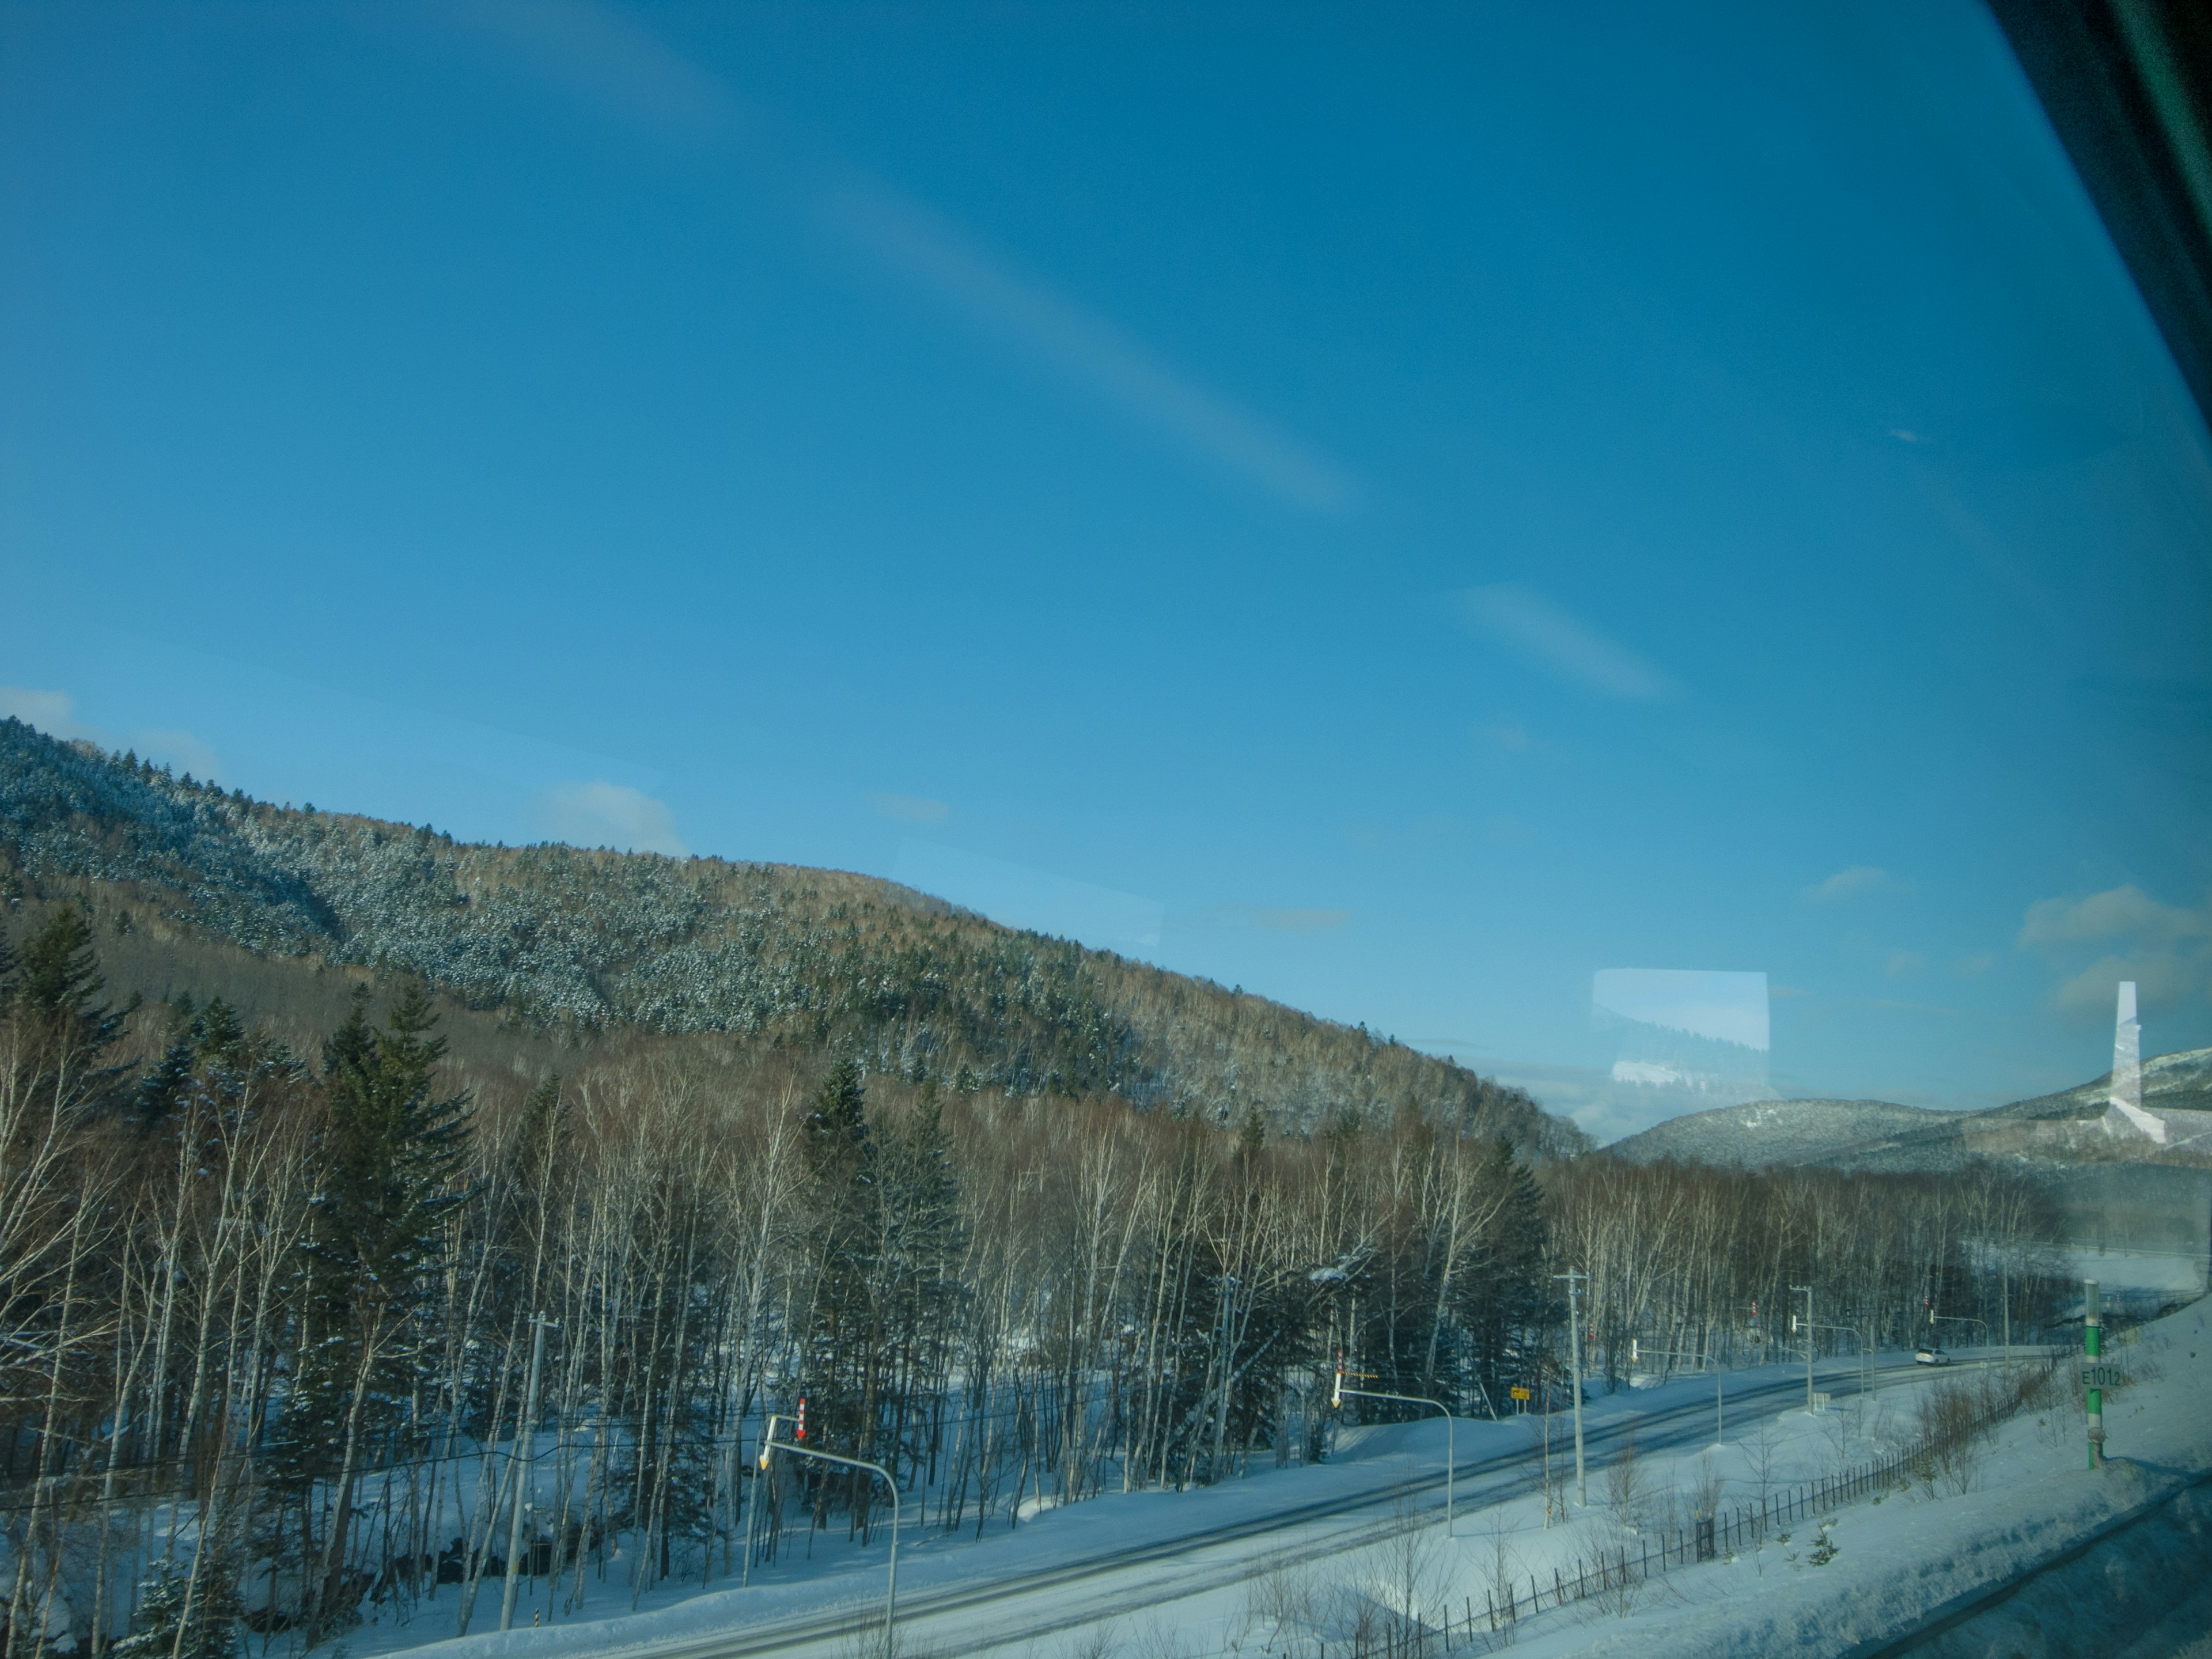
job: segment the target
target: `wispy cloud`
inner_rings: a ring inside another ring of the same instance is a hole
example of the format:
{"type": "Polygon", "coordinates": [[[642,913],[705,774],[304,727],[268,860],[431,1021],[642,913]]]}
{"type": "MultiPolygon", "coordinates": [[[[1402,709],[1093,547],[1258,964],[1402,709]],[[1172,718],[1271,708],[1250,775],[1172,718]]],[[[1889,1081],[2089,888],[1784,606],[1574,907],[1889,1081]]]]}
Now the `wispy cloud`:
{"type": "Polygon", "coordinates": [[[1451,814],[1435,813],[1421,815],[1402,823],[1356,822],[1341,825],[1336,833],[1342,842],[1363,852],[1409,851],[1434,847],[1465,835],[1471,827],[1467,822],[1451,814]]]}
{"type": "Polygon", "coordinates": [[[1601,695],[1626,700],[1645,701],[1678,696],[1680,687],[1662,671],[1547,598],[1516,582],[1468,588],[1454,596],[1454,606],[1460,618],[1480,632],[1513,648],[1557,677],[1601,695]]]}
{"type": "Polygon", "coordinates": [[[1885,975],[1893,978],[1916,976],[1925,965],[1925,958],[1921,953],[1905,950],[1895,950],[1889,953],[1885,963],[1885,975]]]}
{"type": "Polygon", "coordinates": [[[556,840],[584,847],[608,846],[619,849],[683,856],[690,851],[677,833],[667,804],[627,786],[599,780],[556,785],[539,796],[538,818],[542,830],[556,840]]]}
{"type": "Polygon", "coordinates": [[[1474,735],[1485,746],[1508,754],[1524,754],[1530,749],[1532,740],[1524,725],[1516,719],[1500,718],[1474,726],[1474,735]]]}
{"type": "Polygon", "coordinates": [[[629,122],[677,137],[697,139],[717,136],[744,122],[748,113],[723,82],[674,51],[620,8],[585,0],[464,0],[446,15],[499,41],[508,52],[574,94],[629,122]]]}
{"type": "Polygon", "coordinates": [[[1243,907],[1251,925],[1265,932],[1307,934],[1336,931],[1350,921],[1352,913],[1347,908],[1285,908],[1255,907],[1243,907]]]}
{"type": "Polygon", "coordinates": [[[890,270],[921,286],[984,328],[1018,345],[1090,392],[1139,418],[1204,459],[1293,507],[1312,512],[1339,513],[1352,505],[1358,490],[1351,474],[1237,404],[1208,389],[1133,335],[988,249],[945,216],[879,184],[854,179],[830,190],[820,204],[825,219],[890,270]]]}
{"type": "Polygon", "coordinates": [[[589,0],[561,0],[551,5],[483,5],[471,14],[489,33],[577,94],[648,128],[695,139],[735,139],[758,174],[781,191],[794,191],[815,220],[894,277],[1014,346],[1092,397],[1117,408],[1207,464],[1295,510],[1336,514],[1355,504],[1360,487],[1347,470],[1194,375],[1129,331],[996,251],[943,213],[799,137],[787,125],[738,95],[725,81],[672,50],[629,15],[589,0]]]}
{"type": "Polygon", "coordinates": [[[1220,902],[1176,917],[1177,925],[1222,930],[1251,930],[1291,935],[1313,935],[1339,931],[1351,921],[1354,912],[1347,908],[1264,907],[1237,902],[1220,902]]]}
{"type": "Polygon", "coordinates": [[[951,817],[948,803],[933,799],[878,792],[869,796],[870,806],[879,815],[895,821],[910,823],[942,823],[951,817]]]}
{"type": "Polygon", "coordinates": [[[1833,902],[1899,889],[1905,884],[1886,869],[1864,865],[1850,866],[1839,871],[1808,889],[1808,896],[1820,902],[1833,902]]]}
{"type": "Polygon", "coordinates": [[[909,840],[902,843],[891,878],[900,884],[975,911],[1004,926],[1073,939],[1085,945],[1133,956],[1157,952],[1166,909],[1158,901],[933,842],[909,840]]]}

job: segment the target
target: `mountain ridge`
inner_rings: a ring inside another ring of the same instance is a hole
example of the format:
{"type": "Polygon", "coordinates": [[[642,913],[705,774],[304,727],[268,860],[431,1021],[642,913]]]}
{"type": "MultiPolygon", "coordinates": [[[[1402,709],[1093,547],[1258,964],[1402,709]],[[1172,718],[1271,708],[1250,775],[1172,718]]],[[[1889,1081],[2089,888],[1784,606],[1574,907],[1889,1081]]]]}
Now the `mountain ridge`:
{"type": "MultiPolygon", "coordinates": [[[[2079,1158],[2120,1149],[2098,1142],[2111,1086],[2110,1073],[2069,1089],[1980,1110],[1923,1109],[1878,1100],[1771,1100],[1722,1107],[1669,1120],[1609,1146],[1607,1153],[1638,1164],[1664,1159],[1744,1168],[1818,1165],[1850,1170],[1905,1171],[1951,1170],[1978,1156],[2079,1158]]],[[[2154,1110],[2193,1112],[2212,1107],[2212,1048],[2178,1051],[2143,1061],[2143,1105],[2154,1110]]]]}
{"type": "Polygon", "coordinates": [[[1462,1132],[1501,1135],[1540,1153],[1577,1151],[1581,1133],[1520,1091],[1370,1032],[1068,941],[1011,929],[879,878],[799,866],[635,853],[460,842],[431,830],[356,815],[276,806],[84,744],[62,743],[12,719],[0,721],[0,896],[14,901],[76,895],[118,933],[142,927],[226,941],[277,963],[415,974],[469,1007],[581,1042],[601,1031],[722,1032],[770,1047],[856,1053],[872,1068],[945,1085],[1027,1094],[1112,1094],[1140,1109],[1201,1114],[1224,1123],[1255,1111],[1279,1130],[1306,1133],[1346,1112],[1370,1121],[1408,1110],[1462,1132]]]}

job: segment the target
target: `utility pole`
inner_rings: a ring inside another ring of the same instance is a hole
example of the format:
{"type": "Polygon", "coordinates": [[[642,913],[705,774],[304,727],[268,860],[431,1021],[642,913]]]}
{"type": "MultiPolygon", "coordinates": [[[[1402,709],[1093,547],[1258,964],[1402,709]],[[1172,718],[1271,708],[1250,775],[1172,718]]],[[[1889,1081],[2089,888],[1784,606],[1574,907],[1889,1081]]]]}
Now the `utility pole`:
{"type": "Polygon", "coordinates": [[[2008,1376],[2009,1372],[2010,1353],[2009,1318],[2008,1261],[2001,1265],[2001,1300],[2002,1304],[2003,1357],[2008,1376]]]}
{"type": "MultiPolygon", "coordinates": [[[[2084,1280],[2084,1356],[2093,1368],[2101,1354],[2101,1328],[2099,1280],[2093,1279],[2084,1280]]],[[[2094,1471],[2100,1461],[2106,1437],[2102,1409],[2102,1389],[2092,1387],[2084,1390],[2087,1417],[2087,1467],[2094,1471]]]]}
{"type": "Polygon", "coordinates": [[[1791,1285],[1792,1291],[1802,1291],[1807,1299],[1804,1322],[1807,1341],[1807,1408],[1809,1414],[1814,1408],[1814,1361],[1816,1351],[1816,1334],[1813,1322],[1813,1286],[1806,1285],[1791,1285]]]}
{"type": "Polygon", "coordinates": [[[534,1464],[534,1437],[537,1426],[540,1376],[547,1322],[542,1313],[532,1315],[533,1342],[526,1388],[526,1404],[515,1436],[516,1455],[521,1464],[516,1472],[500,1625],[502,1632],[511,1628],[520,1581],[525,1500],[534,1464]]]}
{"type": "Polygon", "coordinates": [[[1581,1360],[1582,1328],[1578,1308],[1578,1286],[1589,1276],[1578,1270],[1553,1276],[1568,1282],[1570,1289],[1571,1340],[1578,1507],[1588,1507],[1584,1448],[1583,1407],[1581,1360]]]}
{"type": "Polygon", "coordinates": [[[1544,1488],[1546,1499],[1545,1526],[1547,1530],[1553,1518],[1554,1501],[1551,1469],[1551,1451],[1550,1423],[1553,1392],[1548,1368],[1540,1364],[1540,1375],[1544,1392],[1543,1415],[1544,1488]]]}

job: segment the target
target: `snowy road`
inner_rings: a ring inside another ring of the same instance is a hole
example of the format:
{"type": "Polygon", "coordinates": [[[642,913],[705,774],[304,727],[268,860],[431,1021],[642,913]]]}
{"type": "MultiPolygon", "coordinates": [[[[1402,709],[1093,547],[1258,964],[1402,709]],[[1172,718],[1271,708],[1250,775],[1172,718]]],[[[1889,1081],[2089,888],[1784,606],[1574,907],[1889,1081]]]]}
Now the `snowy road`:
{"type": "MultiPolygon", "coordinates": [[[[1230,1586],[1267,1571],[1372,1543],[1408,1525],[1403,1507],[1409,1489],[1419,1507],[1416,1524],[1434,1524],[1443,1503],[1443,1475],[1439,1457],[1417,1475],[1379,1487],[1267,1510],[1231,1524],[1160,1534],[1048,1565],[1014,1565],[957,1583],[902,1594],[899,1609],[900,1644],[917,1651],[964,1655],[1026,1644],[1076,1627],[1153,1613],[1178,1600],[1230,1586]]],[[[797,1653],[881,1629],[880,1595],[870,1601],[845,1601],[839,1607],[655,1643],[624,1644],[621,1651],[653,1659],[748,1659],[749,1656],[797,1653]]],[[[1715,1405],[1709,1395],[1656,1409],[1608,1412],[1585,1436],[1593,1469],[1632,1435],[1641,1453],[1695,1445],[1711,1431],[1715,1405]]],[[[1462,1514],[1539,1488],[1540,1453],[1526,1445],[1469,1461],[1456,1471],[1456,1504],[1462,1514]]],[[[1744,1388],[1726,1401],[1729,1428],[1802,1406],[1806,1385],[1801,1373],[1744,1388]]],[[[1850,1364],[1823,1369],[1820,1384],[1841,1395],[1856,1387],[1861,1372],[1850,1364]]],[[[1929,1370],[1906,1363],[1875,1368],[1875,1384],[1929,1378],[1929,1370]]],[[[1571,1418],[1557,1419],[1553,1458],[1572,1468],[1571,1418]]]]}

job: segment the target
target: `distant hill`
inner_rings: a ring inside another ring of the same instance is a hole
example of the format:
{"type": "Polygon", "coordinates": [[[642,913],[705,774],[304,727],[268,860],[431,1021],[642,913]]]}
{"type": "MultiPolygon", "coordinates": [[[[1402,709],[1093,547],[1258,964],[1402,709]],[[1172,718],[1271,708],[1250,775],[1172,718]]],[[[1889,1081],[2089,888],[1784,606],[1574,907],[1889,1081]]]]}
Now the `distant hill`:
{"type": "MultiPolygon", "coordinates": [[[[2143,1060],[2142,1072],[2142,1104],[2153,1111],[2212,1111],[2212,1048],[2181,1051],[2143,1060]]],[[[2110,1073],[2094,1080],[2057,1093],[2017,1102],[1994,1109],[1988,1116],[2043,1121],[2095,1119],[2102,1116],[2108,1108],[2112,1081],[2110,1073]]]]}
{"type": "Polygon", "coordinates": [[[1887,1163],[1890,1153],[1930,1153],[1956,1138],[1955,1125],[1969,1113],[1926,1110],[1878,1100],[1767,1100],[1711,1109],[1673,1119],[1612,1145],[1611,1155],[1644,1164],[1666,1159],[1722,1167],[1834,1165],[1865,1168],[1869,1162],[1887,1163]]]}
{"type": "Polygon", "coordinates": [[[586,1043],[607,1032],[723,1033],[774,1048],[860,1053],[872,1068],[955,1086],[1032,1094],[1115,1094],[1133,1106],[1231,1121],[1256,1108],[1277,1128],[1304,1133],[1345,1110],[1371,1121],[1401,1112],[1550,1152],[1583,1146],[1581,1133],[1517,1091],[1370,1032],[1054,938],[1011,929],[877,878],[811,868],[572,848],[471,845],[422,828],[339,813],[286,809],[40,733],[9,719],[0,725],[0,912],[21,916],[66,896],[91,906],[116,957],[156,990],[165,973],[191,989],[179,955],[213,942],[243,949],[222,960],[230,996],[267,1004],[288,997],[306,976],[342,970],[411,973],[501,1024],[586,1043]]]}
{"type": "MultiPolygon", "coordinates": [[[[1639,1164],[1667,1159],[1725,1167],[1817,1166],[1870,1170],[1948,1170],[1978,1158],[2000,1157],[2066,1164],[2137,1159],[2153,1153],[2148,1144],[2106,1135],[2100,1123],[2109,1102],[2110,1075],[2066,1091],[1974,1113],[1929,1110],[1874,1100],[1767,1101],[1712,1109],[1674,1119],[1614,1144],[1608,1153],[1639,1164]]],[[[2143,1105],[2154,1112],[2187,1113],[2212,1109],[2212,1048],[2158,1056],[2143,1064],[2143,1105]]]]}

